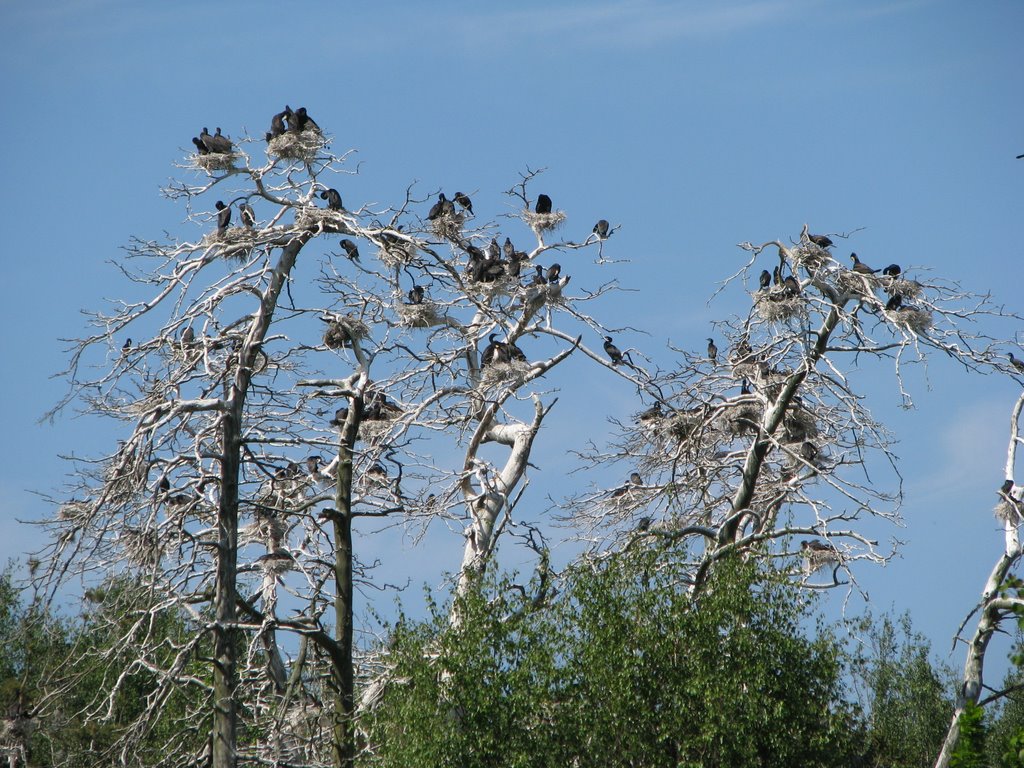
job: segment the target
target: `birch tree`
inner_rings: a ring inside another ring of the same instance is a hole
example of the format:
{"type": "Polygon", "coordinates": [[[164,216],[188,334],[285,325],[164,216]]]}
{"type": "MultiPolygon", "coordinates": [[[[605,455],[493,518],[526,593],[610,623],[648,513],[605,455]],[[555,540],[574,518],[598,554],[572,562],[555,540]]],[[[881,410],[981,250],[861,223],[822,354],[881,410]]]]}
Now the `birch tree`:
{"type": "MultiPolygon", "coordinates": [[[[398,205],[354,204],[343,196],[345,179],[356,172],[306,112],[287,108],[274,117],[266,139],[200,134],[179,168],[191,181],[174,181],[163,191],[187,212],[180,234],[165,240],[133,239],[116,267],[141,298],[116,300],[107,311],[92,313],[90,335],[71,341],[67,396],[50,416],[72,407],[118,422],[124,439],[98,459],[75,458],[69,492],[49,522],[53,540],[39,556],[38,584],[52,595],[71,581],[89,584],[112,574],[131,574],[144,589],[112,657],[131,655],[133,667],[150,670],[158,681],[141,715],[100,764],[135,765],[133,746],[161,720],[170,692],[186,688],[197,694],[174,734],[211,730],[204,754],[194,754],[185,738],[169,737],[160,765],[207,763],[219,768],[244,764],[351,765],[358,750],[353,720],[358,664],[352,612],[357,588],[372,576],[354,549],[353,526],[358,519],[392,521],[418,531],[438,519],[465,532],[463,561],[453,564],[460,591],[487,567],[503,532],[515,526],[515,510],[527,484],[531,451],[555,398],[540,379],[580,351],[601,360],[583,341],[608,333],[585,309],[615,285],[582,285],[554,263],[555,254],[592,253],[599,268],[613,227],[584,225],[579,236],[561,238],[559,231],[576,231],[546,194],[533,195],[538,174],[528,171],[506,195],[509,228],[476,218],[469,195],[418,197],[411,187],[398,205]],[[167,640],[153,630],[162,611],[186,615],[191,631],[166,661],[167,640]],[[209,675],[194,674],[195,659],[207,661],[209,675]]],[[[98,721],[108,717],[124,679],[114,668],[84,714],[98,721]]]]}

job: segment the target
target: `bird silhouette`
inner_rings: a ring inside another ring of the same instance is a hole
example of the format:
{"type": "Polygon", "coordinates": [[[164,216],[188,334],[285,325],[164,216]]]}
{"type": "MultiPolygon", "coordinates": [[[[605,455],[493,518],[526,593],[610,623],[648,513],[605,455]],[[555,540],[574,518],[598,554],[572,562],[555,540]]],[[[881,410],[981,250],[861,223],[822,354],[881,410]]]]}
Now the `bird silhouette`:
{"type": "Polygon", "coordinates": [[[552,199],[547,195],[542,193],[538,197],[535,206],[535,213],[540,214],[550,214],[552,211],[552,199]]]}
{"type": "Polygon", "coordinates": [[[624,360],[622,352],[619,349],[613,342],[611,336],[605,336],[603,347],[606,353],[610,359],[613,365],[621,364],[624,360]]]}

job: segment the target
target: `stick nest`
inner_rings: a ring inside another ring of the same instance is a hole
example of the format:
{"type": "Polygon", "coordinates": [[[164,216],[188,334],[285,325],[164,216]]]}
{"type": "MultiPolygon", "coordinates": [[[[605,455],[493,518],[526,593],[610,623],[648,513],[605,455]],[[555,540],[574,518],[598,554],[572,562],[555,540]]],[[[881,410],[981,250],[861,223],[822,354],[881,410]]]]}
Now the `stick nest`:
{"type": "Polygon", "coordinates": [[[433,302],[425,301],[416,305],[403,303],[397,306],[397,312],[402,325],[412,328],[427,328],[444,324],[444,318],[438,314],[437,307],[433,302]]]}
{"type": "Polygon", "coordinates": [[[323,341],[328,348],[333,349],[351,348],[354,340],[361,340],[369,337],[369,327],[362,321],[354,317],[347,317],[330,322],[324,333],[323,341]]]}
{"type": "Polygon", "coordinates": [[[392,270],[401,268],[410,264],[415,256],[416,252],[416,248],[412,243],[390,243],[379,248],[377,256],[382,263],[387,267],[392,270]]]}
{"type": "Polygon", "coordinates": [[[885,286],[885,291],[888,295],[893,296],[899,295],[902,299],[914,299],[920,297],[923,292],[923,287],[918,281],[898,278],[894,278],[885,286]]]}
{"type": "Polygon", "coordinates": [[[296,213],[295,222],[296,227],[317,232],[322,232],[338,234],[351,234],[351,229],[340,211],[313,207],[303,207],[296,213]]]}
{"type": "Polygon", "coordinates": [[[802,408],[797,408],[789,411],[786,415],[783,422],[785,440],[789,442],[803,442],[817,436],[819,432],[815,419],[810,412],[802,408]]]}
{"type": "Polygon", "coordinates": [[[828,251],[812,243],[808,242],[788,251],[792,254],[795,263],[794,270],[796,266],[803,267],[808,273],[813,275],[817,270],[829,261],[830,255],[828,251]]]}
{"type": "Polygon", "coordinates": [[[759,316],[767,322],[781,322],[803,314],[805,307],[803,299],[798,296],[791,296],[784,290],[778,287],[768,291],[758,291],[755,297],[755,308],[759,316]]]}
{"type": "Polygon", "coordinates": [[[1019,526],[1024,519],[1024,515],[1021,503],[1012,503],[1004,499],[1000,499],[993,510],[995,517],[1002,522],[1010,524],[1014,526],[1019,526]]]}
{"type": "Polygon", "coordinates": [[[235,162],[243,158],[242,153],[232,152],[230,153],[221,153],[195,154],[191,155],[191,165],[208,172],[230,170],[235,168],[235,162]]]}
{"type": "Polygon", "coordinates": [[[507,385],[515,388],[520,386],[526,382],[533,366],[528,362],[516,360],[509,362],[492,363],[483,368],[481,381],[484,386],[489,386],[507,385]]]}
{"type": "Polygon", "coordinates": [[[437,236],[444,239],[457,241],[462,239],[462,229],[465,219],[464,215],[458,213],[447,216],[443,215],[438,217],[430,222],[431,230],[437,236]]]}
{"type": "Polygon", "coordinates": [[[860,273],[850,270],[841,270],[836,279],[837,288],[847,293],[859,295],[872,295],[874,291],[881,283],[881,278],[872,275],[860,273]]]}
{"type": "Polygon", "coordinates": [[[763,413],[759,405],[752,403],[744,403],[729,406],[722,410],[718,426],[730,435],[739,436],[756,432],[760,423],[763,413]]]}
{"type": "Polygon", "coordinates": [[[557,210],[544,214],[539,214],[529,210],[524,210],[522,218],[531,228],[535,233],[539,234],[543,232],[552,231],[559,227],[565,221],[566,217],[565,211],[557,210]]]}
{"type": "Polygon", "coordinates": [[[933,324],[933,319],[931,313],[926,310],[912,307],[905,307],[895,311],[894,316],[896,324],[907,328],[916,333],[922,333],[930,329],[933,324]]]}
{"type": "Polygon", "coordinates": [[[327,145],[327,141],[323,135],[314,130],[308,130],[298,133],[289,131],[270,140],[267,147],[268,155],[282,159],[295,159],[307,163],[313,161],[321,149],[327,145]]]}

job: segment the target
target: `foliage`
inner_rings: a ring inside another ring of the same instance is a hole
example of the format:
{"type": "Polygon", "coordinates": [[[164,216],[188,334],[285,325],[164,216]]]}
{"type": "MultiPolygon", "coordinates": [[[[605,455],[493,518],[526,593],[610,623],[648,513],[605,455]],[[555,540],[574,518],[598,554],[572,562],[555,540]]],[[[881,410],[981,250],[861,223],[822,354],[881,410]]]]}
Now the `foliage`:
{"type": "Polygon", "coordinates": [[[986,729],[984,721],[984,708],[968,701],[959,719],[960,735],[956,747],[951,755],[950,764],[953,768],[983,768],[988,764],[985,758],[986,746],[986,729]]]}
{"type": "Polygon", "coordinates": [[[480,588],[465,598],[460,627],[448,630],[440,613],[431,624],[401,624],[395,633],[396,678],[370,728],[376,764],[388,766],[487,765],[528,766],[659,766],[850,765],[853,712],[842,700],[840,648],[828,633],[812,640],[800,628],[810,609],[793,588],[748,564],[724,562],[698,601],[686,591],[677,566],[648,555],[611,560],[591,570],[582,567],[568,576],[564,591],[545,612],[523,612],[529,603],[512,592],[507,581],[480,588]]]}

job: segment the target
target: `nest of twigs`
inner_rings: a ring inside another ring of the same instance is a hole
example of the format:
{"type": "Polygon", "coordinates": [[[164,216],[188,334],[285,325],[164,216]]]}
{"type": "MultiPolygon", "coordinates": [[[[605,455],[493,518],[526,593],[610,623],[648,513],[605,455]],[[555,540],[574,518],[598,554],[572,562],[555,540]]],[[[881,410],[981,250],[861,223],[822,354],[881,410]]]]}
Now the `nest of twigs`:
{"type": "Polygon", "coordinates": [[[815,419],[810,412],[802,408],[796,408],[789,411],[785,417],[783,423],[786,442],[803,442],[817,436],[819,432],[815,419]]]}
{"type": "Polygon", "coordinates": [[[770,291],[759,291],[755,298],[755,308],[759,316],[766,322],[781,322],[800,315],[804,312],[804,301],[798,296],[792,296],[783,289],[775,289],[770,291]]]}
{"type": "Polygon", "coordinates": [[[693,434],[694,430],[702,424],[703,418],[703,413],[680,413],[662,419],[658,425],[658,431],[662,434],[677,440],[684,440],[688,438],[693,434]]]}
{"type": "Polygon", "coordinates": [[[1008,523],[1014,526],[1019,526],[1024,520],[1024,511],[1020,502],[1012,502],[1006,499],[1001,499],[994,507],[993,511],[996,518],[1004,523],[1008,523]]]}
{"type": "Polygon", "coordinates": [[[207,172],[229,170],[235,168],[235,162],[244,156],[240,153],[232,152],[230,153],[221,153],[195,154],[191,155],[192,165],[207,172]]]}
{"type": "Polygon", "coordinates": [[[516,360],[509,362],[492,363],[483,368],[481,382],[485,386],[507,385],[514,388],[520,386],[526,382],[529,374],[532,369],[532,365],[525,361],[516,360]]]}
{"type": "Polygon", "coordinates": [[[123,530],[120,539],[120,543],[129,562],[140,566],[152,564],[159,560],[162,553],[159,538],[155,530],[129,527],[123,530]]]}
{"type": "Polygon", "coordinates": [[[425,301],[419,304],[399,304],[396,309],[402,325],[411,328],[427,328],[444,324],[444,319],[438,312],[437,306],[432,302],[425,301]]]}
{"type": "Polygon", "coordinates": [[[467,287],[486,299],[496,296],[505,296],[510,295],[518,289],[519,285],[517,281],[506,274],[501,276],[496,279],[488,281],[476,281],[467,278],[467,287]]]}
{"type": "Polygon", "coordinates": [[[828,251],[812,243],[808,242],[794,248],[789,251],[795,261],[794,270],[799,266],[804,268],[808,273],[813,275],[817,270],[828,262],[831,257],[828,251]]]}
{"type": "Polygon", "coordinates": [[[538,213],[528,210],[523,210],[523,218],[533,231],[538,234],[555,230],[565,221],[566,215],[564,211],[560,210],[555,210],[550,213],[538,213]]]}
{"type": "Polygon", "coordinates": [[[904,299],[914,299],[920,297],[923,292],[923,287],[918,281],[899,278],[893,278],[885,286],[885,293],[891,296],[899,296],[904,299]]]}
{"type": "Polygon", "coordinates": [[[320,233],[348,234],[352,233],[340,211],[309,206],[301,208],[296,214],[295,221],[296,227],[320,233]]]}
{"type": "Polygon", "coordinates": [[[368,442],[375,442],[390,432],[393,423],[392,419],[361,420],[358,431],[358,437],[368,442]]]}
{"type": "Polygon", "coordinates": [[[756,432],[760,423],[763,414],[760,406],[754,403],[744,403],[728,406],[721,411],[719,424],[729,435],[739,436],[756,432]]]}
{"type": "Polygon", "coordinates": [[[852,270],[841,270],[836,277],[836,283],[840,290],[850,294],[867,295],[872,295],[881,282],[881,278],[872,275],[856,272],[852,270]]]}
{"type": "Polygon", "coordinates": [[[227,258],[233,258],[244,261],[250,256],[256,241],[256,233],[253,229],[242,227],[229,227],[222,232],[213,235],[222,246],[221,255],[227,258]]]}
{"type": "Polygon", "coordinates": [[[926,310],[912,307],[904,307],[897,310],[893,313],[896,324],[907,328],[916,333],[921,333],[930,329],[933,324],[932,314],[926,310]]]}
{"type": "Polygon", "coordinates": [[[267,151],[269,155],[282,159],[295,159],[307,163],[314,160],[318,152],[327,145],[327,140],[322,134],[314,130],[308,130],[298,133],[289,131],[268,141],[267,151]]]}
{"type": "Polygon", "coordinates": [[[462,239],[462,229],[465,219],[464,215],[458,213],[450,215],[443,215],[439,216],[430,222],[431,231],[437,236],[443,239],[456,241],[462,239]]]}
{"type": "Polygon", "coordinates": [[[397,269],[410,264],[414,257],[416,252],[416,247],[410,243],[402,242],[388,243],[379,248],[377,256],[383,265],[392,270],[397,269]]]}
{"type": "Polygon", "coordinates": [[[820,549],[804,548],[803,553],[807,572],[812,573],[817,570],[828,565],[834,565],[841,562],[841,558],[838,552],[834,548],[820,549]]]}
{"type": "Polygon", "coordinates": [[[339,318],[329,323],[324,333],[323,342],[328,348],[333,349],[352,348],[354,340],[361,340],[369,337],[369,328],[363,321],[353,317],[339,318]]]}

